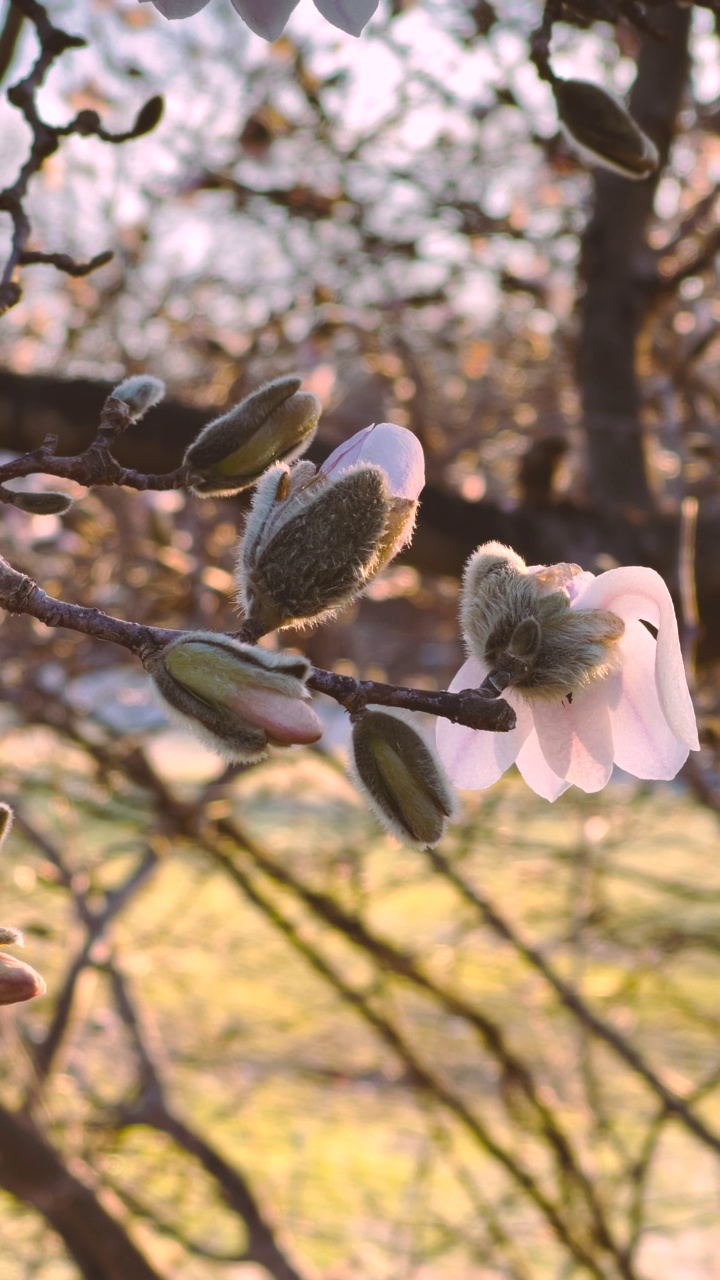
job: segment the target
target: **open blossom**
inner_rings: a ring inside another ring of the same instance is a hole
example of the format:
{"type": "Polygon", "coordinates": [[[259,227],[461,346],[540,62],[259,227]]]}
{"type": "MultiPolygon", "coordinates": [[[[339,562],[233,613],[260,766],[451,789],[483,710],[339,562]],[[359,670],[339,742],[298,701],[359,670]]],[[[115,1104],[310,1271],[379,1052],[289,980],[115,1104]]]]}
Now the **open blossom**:
{"type": "Polygon", "coordinates": [[[493,542],[477,550],[466,570],[462,608],[463,631],[471,654],[450,685],[451,692],[483,685],[504,695],[518,714],[516,727],[507,734],[478,731],[440,719],[437,729],[437,750],[454,784],[467,789],[482,789],[494,783],[513,762],[535,792],[553,801],[572,784],[589,793],[602,789],[610,779],[613,764],[642,779],[671,779],[679,772],[690,750],[699,749],[696,721],[686,681],[674,609],[665,582],[652,568],[623,567],[595,576],[572,565],[526,567],[515,553],[493,542]],[[654,639],[644,621],[658,630],[654,639]]]}
{"type": "MultiPolygon", "coordinates": [[[[281,34],[289,17],[300,0],[231,0],[232,5],[245,23],[254,33],[270,41],[277,39],[281,34]]],[[[377,8],[378,0],[314,0],[315,7],[331,24],[352,35],[359,36],[377,8]]],[[[192,16],[204,8],[210,0],[150,0],[167,19],[180,19],[192,16]]]]}

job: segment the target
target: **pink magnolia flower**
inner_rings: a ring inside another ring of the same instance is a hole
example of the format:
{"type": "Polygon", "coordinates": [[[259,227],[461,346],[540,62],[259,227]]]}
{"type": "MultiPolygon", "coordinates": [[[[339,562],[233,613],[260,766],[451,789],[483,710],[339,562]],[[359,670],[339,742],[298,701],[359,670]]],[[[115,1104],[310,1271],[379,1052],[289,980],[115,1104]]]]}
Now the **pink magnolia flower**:
{"type": "Polygon", "coordinates": [[[674,609],[666,584],[654,570],[642,567],[619,567],[596,577],[574,565],[525,567],[519,556],[498,544],[488,544],[477,551],[467,566],[462,614],[470,655],[450,685],[451,692],[486,684],[502,692],[517,713],[517,726],[507,734],[477,731],[439,719],[436,746],[452,781],[461,788],[480,790],[492,784],[515,762],[527,783],[544,798],[553,801],[572,784],[592,793],[608,784],[614,764],[642,779],[670,779],[676,776],[691,750],[699,749],[696,721],[685,675],[674,609]],[[654,639],[643,621],[658,629],[654,639]]]}
{"type": "MultiPolygon", "coordinates": [[[[281,34],[289,17],[300,0],[231,0],[232,5],[245,23],[254,33],[270,41],[277,39],[281,34]]],[[[331,24],[352,35],[359,36],[377,8],[378,0],[314,0],[315,7],[331,24]]],[[[208,5],[209,0],[150,0],[160,13],[168,19],[180,19],[192,16],[208,5]]]]}
{"type": "Polygon", "coordinates": [[[390,494],[394,497],[416,501],[425,483],[424,454],[420,443],[415,435],[405,428],[392,423],[382,423],[370,426],[358,432],[332,452],[320,468],[321,472],[334,478],[351,467],[372,464],[381,466],[387,475],[390,494]]]}

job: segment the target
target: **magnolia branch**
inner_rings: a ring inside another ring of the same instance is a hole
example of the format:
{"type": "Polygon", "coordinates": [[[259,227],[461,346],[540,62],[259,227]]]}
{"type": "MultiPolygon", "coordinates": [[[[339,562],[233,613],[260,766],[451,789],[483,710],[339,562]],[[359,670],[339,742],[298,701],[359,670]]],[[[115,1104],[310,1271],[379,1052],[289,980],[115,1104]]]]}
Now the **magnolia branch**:
{"type": "MultiPolygon", "coordinates": [[[[143,625],[113,617],[96,608],[66,602],[49,595],[28,576],[14,568],[0,556],[0,607],[12,614],[26,614],[52,628],[64,628],[121,646],[144,662],[185,632],[143,625]]],[[[314,667],[308,683],[311,688],[330,696],[354,715],[370,703],[426,712],[475,729],[506,732],[515,727],[515,713],[508,703],[498,698],[491,698],[475,689],[451,693],[397,687],[373,681],[354,679],[314,667]]],[[[240,640],[257,638],[245,636],[242,629],[234,635],[240,640]]]]}
{"type": "Polygon", "coordinates": [[[190,467],[183,465],[165,474],[149,475],[121,466],[111,452],[112,442],[131,426],[134,420],[128,404],[110,395],[103,408],[96,437],[88,448],[79,454],[66,457],[56,455],[58,438],[49,434],[38,448],[0,466],[0,484],[16,479],[38,474],[50,475],[71,480],[86,487],[111,486],[123,486],[141,491],[183,489],[190,488],[190,467]]]}
{"type": "MultiPolygon", "coordinates": [[[[11,0],[12,5],[34,24],[39,46],[39,53],[29,73],[8,89],[7,99],[23,116],[32,136],[29,153],[14,182],[0,191],[0,211],[9,214],[12,226],[10,251],[0,276],[0,315],[19,302],[22,293],[17,277],[20,267],[38,263],[48,264],[72,276],[82,276],[109,262],[113,255],[111,251],[105,251],[84,262],[78,262],[65,253],[45,252],[28,248],[32,227],[23,203],[27,195],[30,181],[42,168],[45,162],[59,147],[62,137],[70,135],[95,136],[106,142],[121,143],[148,133],[160,121],[163,105],[160,97],[150,98],[140,110],[131,129],[115,135],[104,129],[97,111],[82,110],[64,126],[52,126],[39,115],[35,97],[54,61],[67,50],[85,47],[86,41],[54,26],[39,0],[11,0]]],[[[12,56],[18,25],[17,19],[11,25],[2,56],[7,62],[12,56]]]]}

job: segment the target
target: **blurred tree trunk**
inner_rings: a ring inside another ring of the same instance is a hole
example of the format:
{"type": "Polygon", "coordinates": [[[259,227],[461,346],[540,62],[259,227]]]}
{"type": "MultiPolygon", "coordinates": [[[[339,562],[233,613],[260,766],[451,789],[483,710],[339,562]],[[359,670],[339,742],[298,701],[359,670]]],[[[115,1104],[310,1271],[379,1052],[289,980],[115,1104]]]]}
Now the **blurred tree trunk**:
{"type": "Polygon", "coordinates": [[[162,1275],[152,1267],[132,1242],[122,1226],[106,1211],[92,1190],[75,1177],[29,1119],[21,1119],[0,1105],[0,1186],[11,1194],[34,1207],[61,1237],[84,1280],[163,1280],[162,1275]]]}
{"type": "Polygon", "coordinates": [[[656,177],[637,183],[604,170],[596,172],[594,210],[583,238],[580,277],[583,290],[577,366],[589,460],[590,500],[638,526],[651,512],[653,504],[647,476],[640,419],[636,355],[638,333],[652,296],[656,277],[645,237],[658,181],[666,163],[689,70],[688,40],[691,20],[690,10],[669,6],[652,12],[652,21],[664,32],[664,41],[645,36],[629,106],[633,116],[658,147],[661,163],[656,177]]]}

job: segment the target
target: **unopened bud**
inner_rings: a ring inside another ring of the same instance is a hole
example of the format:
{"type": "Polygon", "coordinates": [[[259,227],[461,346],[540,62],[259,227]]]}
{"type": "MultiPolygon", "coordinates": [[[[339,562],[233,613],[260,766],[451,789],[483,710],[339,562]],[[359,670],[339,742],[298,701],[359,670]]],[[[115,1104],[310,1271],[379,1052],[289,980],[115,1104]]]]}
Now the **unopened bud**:
{"type": "Polygon", "coordinates": [[[239,593],[248,618],[261,634],[283,627],[317,621],[349,603],[361,592],[378,569],[391,509],[385,474],[380,467],[361,467],[344,472],[335,480],[308,471],[309,464],[300,463],[296,471],[272,472],[260,484],[242,543],[238,565],[239,593]]]}
{"type": "Polygon", "coordinates": [[[132,137],[137,138],[150,132],[159,122],[162,117],[164,109],[164,98],[159,95],[155,95],[148,99],[139,111],[132,129],[132,137]]]}
{"type": "Polygon", "coordinates": [[[414,725],[410,714],[398,710],[368,708],[353,725],[351,770],[355,781],[385,828],[403,842],[423,848],[437,844],[444,832],[447,821],[453,815],[455,808],[453,793],[440,762],[423,735],[414,725]]]}
{"type": "Polygon", "coordinates": [[[621,100],[603,88],[588,82],[555,78],[552,87],[560,120],[564,126],[569,140],[590,164],[598,164],[630,179],[643,180],[658,169],[659,159],[657,148],[640,128],[621,100]]]}
{"type": "Polygon", "coordinates": [[[57,515],[65,513],[72,505],[72,499],[62,493],[55,491],[21,492],[4,489],[4,495],[11,494],[10,503],[15,507],[29,514],[44,515],[57,515]]]}
{"type": "Polygon", "coordinates": [[[0,1005],[4,1005],[23,1002],[45,993],[46,985],[43,979],[32,967],[10,955],[0,954],[0,1005]]]}
{"type": "Polygon", "coordinates": [[[309,445],[315,432],[321,409],[320,402],[314,394],[300,391],[301,380],[293,375],[274,380],[247,397],[227,413],[207,425],[186,451],[184,462],[193,470],[193,491],[200,496],[227,496],[255,484],[275,462],[296,459],[309,445]]]}
{"type": "Polygon", "coordinates": [[[309,702],[305,683],[310,672],[310,664],[302,657],[272,652],[239,642],[217,633],[191,631],[149,658],[146,665],[164,702],[183,723],[226,759],[248,763],[264,758],[268,745],[306,744],[317,741],[322,735],[322,723],[309,702]]]}
{"type": "Polygon", "coordinates": [[[127,405],[133,422],[137,421],[152,407],[164,399],[166,388],[164,382],[159,378],[149,375],[136,375],[127,378],[113,390],[112,397],[121,401],[127,405]]]}
{"type": "Polygon", "coordinates": [[[11,830],[14,816],[12,808],[6,802],[0,802],[0,849],[4,843],[11,830]]]}

